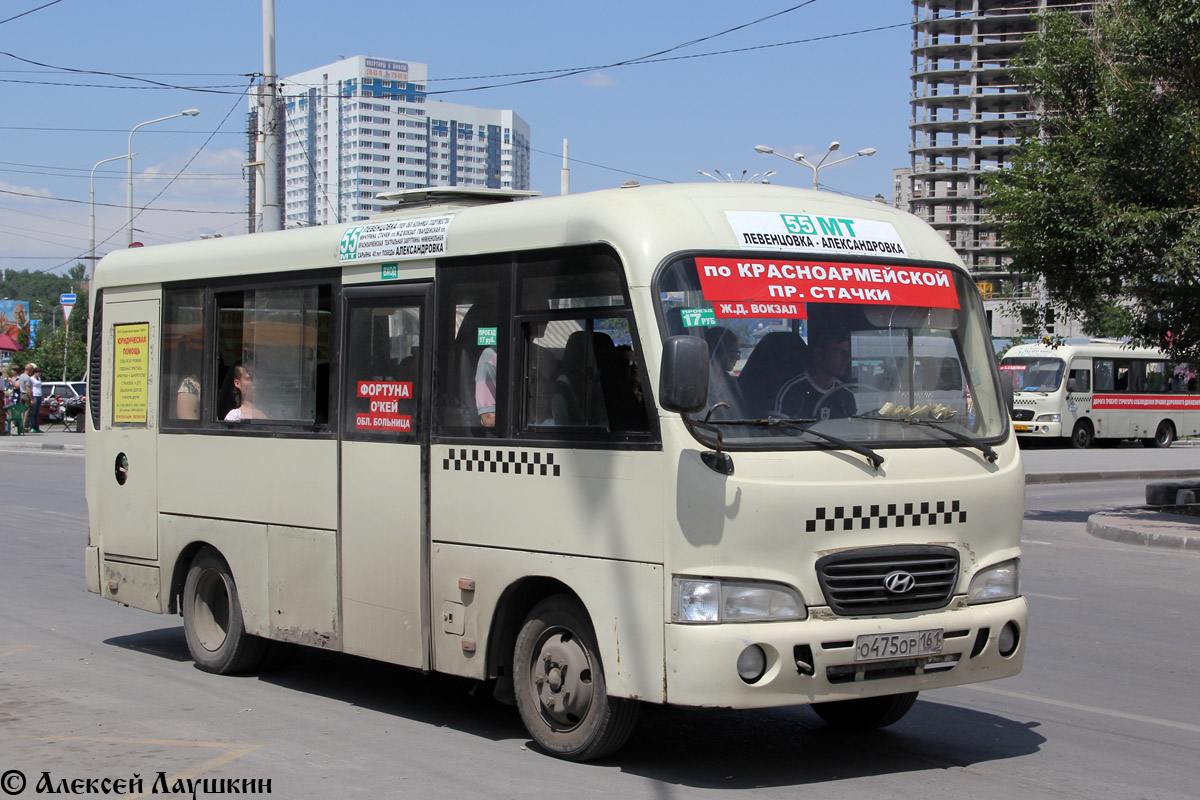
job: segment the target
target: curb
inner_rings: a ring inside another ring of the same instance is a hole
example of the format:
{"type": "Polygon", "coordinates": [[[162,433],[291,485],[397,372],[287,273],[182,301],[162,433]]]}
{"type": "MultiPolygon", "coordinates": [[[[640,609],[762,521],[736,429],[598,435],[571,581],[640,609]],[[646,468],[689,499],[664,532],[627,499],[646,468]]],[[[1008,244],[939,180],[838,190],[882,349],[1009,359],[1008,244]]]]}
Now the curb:
{"type": "Polygon", "coordinates": [[[1107,513],[1090,515],[1086,528],[1088,533],[1098,538],[1128,544],[1200,552],[1200,527],[1195,518],[1161,512],[1133,512],[1133,514],[1107,513]],[[1160,518],[1153,521],[1152,526],[1169,526],[1186,529],[1190,527],[1197,531],[1197,535],[1184,535],[1131,528],[1129,523],[1137,521],[1131,518],[1135,514],[1142,518],[1148,513],[1160,518]]]}
{"type": "Polygon", "coordinates": [[[81,452],[85,450],[85,445],[81,444],[72,444],[50,443],[46,442],[38,443],[11,443],[5,442],[0,445],[0,451],[39,450],[58,452],[81,452]]]}
{"type": "Polygon", "coordinates": [[[1024,482],[1028,485],[1036,485],[1117,480],[1144,480],[1200,478],[1200,469],[1155,469],[1153,470],[1134,470],[1124,471],[1116,470],[1087,472],[1041,473],[1026,474],[1024,482]]]}

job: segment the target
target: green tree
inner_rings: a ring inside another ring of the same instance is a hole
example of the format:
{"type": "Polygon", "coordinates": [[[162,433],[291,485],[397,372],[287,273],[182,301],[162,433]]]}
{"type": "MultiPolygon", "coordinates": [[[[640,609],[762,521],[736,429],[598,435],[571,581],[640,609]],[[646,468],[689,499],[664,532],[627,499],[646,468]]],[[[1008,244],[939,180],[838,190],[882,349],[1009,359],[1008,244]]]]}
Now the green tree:
{"type": "Polygon", "coordinates": [[[76,330],[74,315],[69,329],[60,324],[56,330],[44,327],[39,332],[36,346],[22,353],[14,353],[14,361],[34,362],[43,370],[42,379],[48,381],[62,380],[64,375],[64,362],[66,380],[79,380],[86,374],[87,362],[87,345],[82,324],[80,330],[76,330]]]}
{"type": "Polygon", "coordinates": [[[988,177],[989,205],[1001,236],[1013,252],[1012,271],[1044,279],[1049,307],[1083,317],[1086,330],[1112,332],[1114,325],[1127,324],[1124,334],[1141,344],[1172,347],[1180,359],[1200,360],[1200,0],[1099,0],[1090,25],[1063,11],[1042,15],[1042,31],[1028,40],[1013,71],[1040,106],[1033,128],[1016,149],[1010,168],[988,177]]]}

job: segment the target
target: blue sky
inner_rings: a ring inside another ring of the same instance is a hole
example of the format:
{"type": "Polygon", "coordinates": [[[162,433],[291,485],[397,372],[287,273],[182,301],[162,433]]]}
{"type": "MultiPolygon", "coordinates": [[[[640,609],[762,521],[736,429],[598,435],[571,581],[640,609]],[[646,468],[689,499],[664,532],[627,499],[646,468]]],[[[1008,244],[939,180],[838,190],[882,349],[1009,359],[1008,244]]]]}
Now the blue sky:
{"type": "MultiPolygon", "coordinates": [[[[663,51],[746,24],[742,29],[668,52],[656,63],[606,68],[539,82],[433,95],[454,102],[513,109],[532,126],[532,188],[548,195],[559,193],[562,139],[570,139],[572,192],[612,187],[631,177],[644,183],[706,180],[696,170],[740,174],[778,170],[771,182],[808,187],[811,171],[752,150],[758,144],[819,157],[832,139],[842,142],[842,155],[873,146],[879,152],[820,172],[823,186],[862,197],[890,195],[891,169],[907,165],[912,4],[906,0],[817,0],[783,14],[801,0],[544,2],[437,2],[276,0],[277,69],[282,77],[357,54],[427,63],[430,91],[460,90],[524,78],[475,77],[609,65],[663,51]]],[[[202,113],[141,128],[134,137],[135,206],[149,202],[190,159],[191,165],[150,207],[135,223],[138,241],[154,244],[245,232],[245,88],[262,68],[262,20],[259,0],[105,0],[62,0],[0,25],[0,216],[0,268],[43,269],[69,266],[88,249],[89,173],[96,161],[125,153],[131,127],[191,107],[202,113]],[[192,89],[127,88],[149,83],[61,71],[62,67],[126,75],[192,89]]],[[[125,161],[103,164],[96,173],[98,255],[125,245],[125,161]]],[[[3,0],[0,21],[37,8],[52,0],[3,0]]]]}

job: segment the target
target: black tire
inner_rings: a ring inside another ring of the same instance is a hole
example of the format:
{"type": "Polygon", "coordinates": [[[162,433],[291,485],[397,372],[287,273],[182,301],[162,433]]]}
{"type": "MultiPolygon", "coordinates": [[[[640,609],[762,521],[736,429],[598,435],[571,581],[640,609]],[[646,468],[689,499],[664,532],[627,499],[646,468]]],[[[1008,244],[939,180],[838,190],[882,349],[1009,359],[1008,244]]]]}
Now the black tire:
{"type": "Polygon", "coordinates": [[[227,564],[215,550],[207,548],[197,554],[189,567],[184,586],[182,606],[185,634],[190,654],[199,669],[219,674],[234,674],[255,669],[261,662],[266,651],[267,640],[248,634],[245,630],[242,612],[235,583],[227,564]]]}
{"type": "Polygon", "coordinates": [[[528,614],[517,638],[514,650],[513,675],[516,703],[523,723],[536,744],[550,754],[572,761],[598,759],[615,752],[625,743],[633,730],[640,707],[636,701],[608,697],[594,632],[587,614],[576,600],[566,595],[555,595],[541,601],[528,614]]]}
{"type": "Polygon", "coordinates": [[[1171,446],[1175,439],[1175,431],[1173,425],[1170,421],[1165,420],[1159,423],[1154,437],[1141,439],[1144,447],[1167,448],[1171,446]]]}
{"type": "Polygon", "coordinates": [[[1094,430],[1089,420],[1079,420],[1075,424],[1070,441],[1073,447],[1077,449],[1088,449],[1094,442],[1094,430]]]}
{"type": "Polygon", "coordinates": [[[881,728],[896,723],[911,709],[917,698],[918,692],[908,693],[812,704],[812,708],[826,723],[835,728],[843,730],[864,730],[881,728]]]}

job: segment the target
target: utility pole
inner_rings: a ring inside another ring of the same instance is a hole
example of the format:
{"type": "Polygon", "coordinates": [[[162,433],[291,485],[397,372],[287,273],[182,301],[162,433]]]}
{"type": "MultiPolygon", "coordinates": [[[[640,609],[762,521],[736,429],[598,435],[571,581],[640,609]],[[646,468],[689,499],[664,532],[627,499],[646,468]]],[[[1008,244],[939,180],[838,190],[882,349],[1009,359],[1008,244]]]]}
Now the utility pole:
{"type": "Polygon", "coordinates": [[[263,163],[263,177],[262,228],[263,232],[283,230],[283,217],[279,194],[278,133],[277,107],[278,79],[276,72],[274,0],[263,0],[263,49],[264,67],[263,71],[261,128],[263,132],[263,145],[261,156],[263,163]]]}

